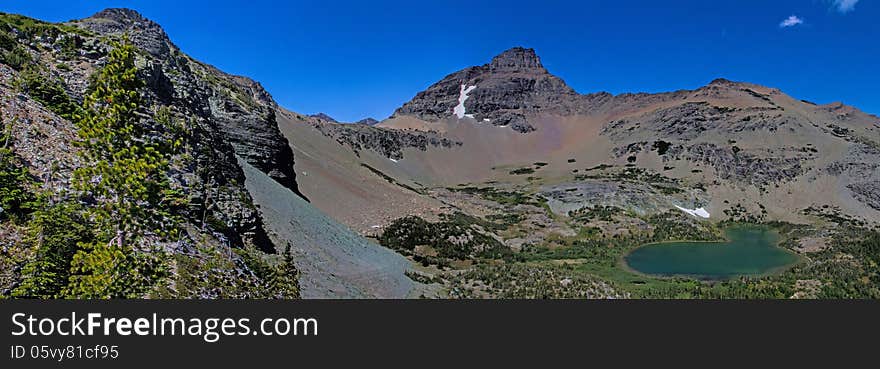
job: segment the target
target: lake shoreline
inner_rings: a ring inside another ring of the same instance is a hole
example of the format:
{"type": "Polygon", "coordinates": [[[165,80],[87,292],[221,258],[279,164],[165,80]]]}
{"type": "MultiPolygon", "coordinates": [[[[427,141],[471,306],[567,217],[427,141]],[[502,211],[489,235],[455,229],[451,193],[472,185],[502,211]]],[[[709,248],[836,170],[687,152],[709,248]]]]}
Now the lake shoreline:
{"type": "Polygon", "coordinates": [[[624,270],[640,277],[670,280],[678,278],[682,278],[709,283],[724,281],[743,277],[754,278],[760,278],[783,273],[793,267],[803,262],[804,257],[790,249],[780,246],[790,238],[785,236],[775,227],[763,224],[733,223],[723,228],[723,238],[718,240],[703,240],[697,241],[683,240],[668,240],[648,243],[636,246],[618,258],[617,264],[624,270]],[[652,273],[642,271],[631,265],[630,258],[636,252],[647,247],[663,246],[670,247],[692,247],[698,244],[717,243],[719,247],[731,247],[734,242],[742,242],[738,237],[731,237],[730,232],[737,229],[747,231],[760,230],[764,232],[771,232],[774,238],[771,246],[774,251],[780,251],[794,258],[792,261],[776,267],[772,267],[760,273],[738,272],[734,271],[728,274],[724,273],[714,274],[708,272],[682,273],[675,272],[665,273],[652,273]]]}

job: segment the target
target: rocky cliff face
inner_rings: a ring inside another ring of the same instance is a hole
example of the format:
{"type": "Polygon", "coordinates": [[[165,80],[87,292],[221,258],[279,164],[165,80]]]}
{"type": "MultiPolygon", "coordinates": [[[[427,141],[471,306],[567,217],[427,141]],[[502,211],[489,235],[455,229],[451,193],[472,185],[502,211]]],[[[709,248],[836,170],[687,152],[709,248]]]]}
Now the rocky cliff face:
{"type": "Polygon", "coordinates": [[[576,109],[580,96],[561,79],[551,74],[544,68],[534,50],[516,47],[499,54],[488,64],[468,68],[449,75],[416,96],[396,111],[393,116],[410,115],[429,122],[445,118],[472,119],[479,123],[486,123],[498,126],[507,126],[519,132],[526,133],[536,129],[529,119],[530,115],[539,112],[555,112],[566,114],[576,109]]]}
{"type": "Polygon", "coordinates": [[[160,25],[144,17],[133,9],[111,8],[99,12],[88,18],[70,23],[92,31],[100,35],[119,35],[127,32],[133,43],[146,52],[154,57],[164,59],[168,57],[172,50],[178,51],[160,25]]]}
{"type": "Polygon", "coordinates": [[[311,117],[305,121],[323,134],[340,144],[347,146],[359,157],[362,150],[370,150],[390,159],[399,160],[403,158],[403,150],[409,148],[425,151],[429,148],[437,148],[446,149],[463,145],[460,141],[451,140],[434,131],[423,132],[419,131],[405,131],[376,127],[372,124],[365,123],[359,124],[353,124],[329,122],[320,118],[311,117]]]}
{"type": "MultiPolygon", "coordinates": [[[[184,108],[204,122],[225,141],[232,145],[235,154],[301,196],[296,184],[293,155],[288,142],[278,130],[274,112],[278,105],[259,83],[245,77],[229,75],[213,67],[194,60],[181,52],[158,24],[129,9],[107,9],[85,19],[69,23],[100,35],[120,36],[126,34],[137,47],[145,52],[143,77],[148,83],[154,102],[184,108]]],[[[234,166],[234,161],[226,161],[226,165],[234,166]]]]}
{"type": "Polygon", "coordinates": [[[139,78],[147,84],[141,91],[143,104],[139,111],[145,125],[154,127],[157,111],[165,108],[184,128],[185,149],[171,161],[171,187],[186,196],[187,206],[178,214],[185,219],[186,238],[165,246],[168,251],[186,260],[191,257],[204,262],[177,264],[180,277],[194,282],[175,286],[177,297],[290,297],[269,290],[253,263],[264,257],[251,254],[255,249],[271,254],[280,248],[267,235],[261,218],[245,185],[245,174],[238,162],[240,158],[299,195],[293,167],[293,154],[288,141],[279,131],[275,118],[276,103],[260,84],[248,78],[230,75],[193,59],[179,50],[159,25],[128,9],[108,9],[82,20],[59,24],[47,23],[15,15],[0,14],[0,62],[0,105],[4,126],[10,124],[11,138],[7,144],[26,165],[40,187],[60,197],[70,189],[71,170],[82,165],[74,144],[76,128],[64,111],[64,104],[79,104],[87,92],[91,76],[103,66],[114,41],[127,37],[139,51],[135,60],[139,78]],[[215,254],[204,250],[221,250],[225,248],[245,250],[240,254],[229,252],[215,254]]]}

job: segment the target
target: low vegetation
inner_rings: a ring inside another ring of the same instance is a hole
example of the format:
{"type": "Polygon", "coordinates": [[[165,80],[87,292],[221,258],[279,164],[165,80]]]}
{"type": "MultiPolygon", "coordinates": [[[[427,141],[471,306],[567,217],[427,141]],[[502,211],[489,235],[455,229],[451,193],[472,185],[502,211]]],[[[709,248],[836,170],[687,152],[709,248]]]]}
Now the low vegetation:
{"type": "MultiPolygon", "coordinates": [[[[458,213],[434,224],[412,216],[399,220],[379,238],[382,244],[410,256],[426,265],[436,265],[448,271],[427,278],[448,288],[452,297],[465,298],[744,298],[779,298],[802,297],[825,298],[880,298],[880,230],[864,228],[864,224],[841,217],[827,217],[842,224],[829,240],[829,247],[813,253],[794,266],[774,275],[706,281],[683,277],[656,277],[636,274],[627,269],[622,259],[631,251],[644,244],[666,241],[721,241],[723,228],[742,223],[724,222],[717,224],[698,220],[676,211],[640,216],[612,206],[595,206],[572,211],[568,219],[578,231],[577,237],[548,236],[539,244],[526,244],[515,250],[496,240],[498,231],[518,226],[524,219],[519,212],[492,215],[485,220],[458,213]],[[593,222],[618,222],[627,219],[638,219],[649,227],[626,234],[604,235],[592,226],[593,222]],[[449,240],[476,240],[472,243],[453,244],[449,240]],[[488,244],[493,253],[478,255],[488,244]],[[470,264],[455,263],[466,259],[470,264]]],[[[802,240],[822,233],[821,228],[777,222],[763,224],[776,230],[783,237],[780,246],[796,252],[802,240]]],[[[471,187],[460,190],[509,203],[512,195],[499,196],[497,189],[471,187]]]]}
{"type": "Polygon", "coordinates": [[[423,192],[408,185],[404,183],[402,183],[387,175],[383,172],[365,163],[361,163],[361,166],[367,169],[376,175],[382,178],[389,183],[396,185],[413,192],[422,194],[423,192]]]}
{"type": "Polygon", "coordinates": [[[0,221],[10,218],[18,218],[24,215],[29,209],[33,205],[34,197],[27,185],[31,182],[30,175],[21,163],[20,160],[9,147],[11,124],[7,126],[4,121],[0,135],[0,170],[0,221]]]}
{"type": "Polygon", "coordinates": [[[513,260],[513,251],[505,246],[497,239],[491,235],[490,230],[499,228],[503,226],[460,213],[455,213],[450,215],[445,215],[441,221],[432,223],[415,216],[410,216],[398,219],[387,227],[379,238],[379,242],[384,246],[413,257],[424,264],[448,265],[453,260],[496,259],[513,260]]]}
{"type": "Polygon", "coordinates": [[[606,282],[601,279],[589,274],[579,272],[576,267],[569,265],[536,265],[519,263],[517,264],[497,264],[483,265],[451,278],[451,291],[452,297],[461,298],[481,298],[485,297],[525,299],[596,298],[625,298],[629,295],[617,291],[606,282]]]}
{"type": "Polygon", "coordinates": [[[72,121],[76,120],[78,115],[83,111],[78,103],[69,96],[60,82],[53,78],[47,76],[45,72],[41,72],[38,67],[28,67],[20,74],[20,78],[17,82],[19,90],[39,102],[48,109],[61,117],[72,121]]]}
{"type": "Polygon", "coordinates": [[[578,222],[588,223],[594,220],[607,221],[605,222],[613,221],[613,217],[624,212],[624,210],[620,208],[612,206],[596,206],[594,207],[586,207],[569,212],[569,217],[578,222]]]}
{"type": "MultiPolygon", "coordinates": [[[[0,13],[0,61],[16,70],[24,70],[35,62],[29,51],[32,43],[28,40],[41,39],[47,39],[56,40],[61,51],[61,56],[69,59],[75,55],[81,42],[81,36],[90,35],[89,32],[72,26],[48,23],[19,15],[0,13]]],[[[37,52],[42,46],[36,44],[37,52]]]]}
{"type": "Polygon", "coordinates": [[[174,276],[173,288],[161,288],[152,293],[155,297],[168,298],[293,298],[299,297],[298,282],[298,272],[295,267],[292,253],[289,244],[281,257],[266,254],[254,248],[234,249],[232,256],[220,248],[207,246],[200,249],[199,256],[182,254],[173,255],[178,269],[174,276]],[[240,268],[239,262],[245,264],[254,274],[243,274],[234,272],[240,268]]]}
{"type": "Polygon", "coordinates": [[[531,174],[535,172],[534,168],[526,167],[525,168],[521,168],[515,169],[509,172],[509,174],[514,175],[520,175],[531,174]]]}
{"type": "Polygon", "coordinates": [[[618,181],[634,182],[645,183],[654,186],[661,186],[674,187],[678,182],[674,179],[647,169],[636,167],[626,167],[619,170],[607,171],[606,170],[614,167],[611,166],[603,165],[587,169],[587,171],[601,171],[597,173],[576,175],[575,180],[596,179],[608,179],[618,181]]]}
{"type": "Polygon", "coordinates": [[[492,201],[505,206],[528,205],[542,206],[542,202],[540,199],[536,200],[527,194],[518,191],[502,190],[492,187],[478,187],[471,186],[467,187],[461,187],[457,188],[453,187],[447,189],[454,192],[459,192],[481,196],[487,200],[492,201]]]}

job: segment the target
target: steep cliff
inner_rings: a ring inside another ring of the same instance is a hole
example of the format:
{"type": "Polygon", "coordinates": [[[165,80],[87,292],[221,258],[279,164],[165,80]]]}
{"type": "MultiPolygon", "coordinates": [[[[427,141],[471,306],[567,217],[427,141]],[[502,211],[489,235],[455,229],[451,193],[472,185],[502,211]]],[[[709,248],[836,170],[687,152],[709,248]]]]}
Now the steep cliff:
{"type": "MultiPolygon", "coordinates": [[[[233,147],[236,154],[286,187],[299,194],[296,184],[293,155],[288,142],[279,132],[275,118],[277,104],[259,83],[246,77],[230,75],[211,66],[197,61],[182,53],[158,24],[129,9],[107,9],[85,19],[68,23],[97,34],[117,37],[126,34],[136,46],[145,52],[143,75],[155,100],[163,104],[186,108],[188,113],[203,119],[211,128],[233,147]]],[[[235,162],[225,162],[231,166],[235,162]]]]}
{"type": "MultiPolygon", "coordinates": [[[[261,218],[245,185],[245,174],[238,162],[240,158],[300,196],[295,177],[293,154],[288,141],[279,131],[275,118],[276,103],[260,84],[247,78],[226,74],[181,52],[159,25],[128,9],[107,9],[85,19],[61,24],[48,23],[16,15],[0,14],[0,82],[3,129],[10,135],[4,144],[34,178],[33,184],[23,183],[35,193],[45,193],[53,202],[70,198],[72,170],[85,164],[78,151],[75,121],[84,96],[89,94],[94,75],[107,63],[108,54],[115,42],[131,42],[136,48],[135,64],[138,78],[146,84],[140,91],[143,106],[136,107],[142,125],[155,135],[165,135],[156,118],[165,113],[182,128],[175,136],[183,142],[183,148],[170,162],[171,188],[185,197],[185,204],[170,215],[183,219],[181,238],[171,243],[151,234],[145,237],[171,255],[172,275],[166,287],[154,291],[159,296],[192,297],[290,297],[299,295],[296,283],[283,288],[271,285],[269,272],[281,264],[278,248],[267,234],[261,218]]],[[[1,222],[5,251],[33,252],[27,247],[28,231],[12,222],[1,222]]],[[[16,275],[28,258],[6,258],[2,260],[15,264],[6,269],[12,273],[0,285],[5,295],[17,284],[16,275]]]]}

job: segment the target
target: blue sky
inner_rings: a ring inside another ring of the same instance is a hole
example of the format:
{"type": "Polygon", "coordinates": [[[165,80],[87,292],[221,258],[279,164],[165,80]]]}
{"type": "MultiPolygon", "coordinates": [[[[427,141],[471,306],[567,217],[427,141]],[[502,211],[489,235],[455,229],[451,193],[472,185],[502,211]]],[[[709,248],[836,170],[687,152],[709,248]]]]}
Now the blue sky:
{"type": "Polygon", "coordinates": [[[777,87],[797,98],[823,103],[842,101],[874,114],[880,114],[880,5],[877,0],[802,0],[656,1],[634,0],[594,1],[445,1],[439,2],[400,1],[207,1],[3,0],[0,10],[52,21],[86,17],[106,7],[130,7],[161,24],[182,51],[231,73],[245,75],[260,81],[282,106],[303,113],[325,112],[345,122],[371,116],[382,120],[420,91],[455,70],[488,62],[495,54],[516,45],[535,48],[547,68],[580,92],[656,92],[699,87],[718,77],[777,87]]]}

